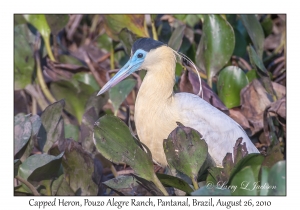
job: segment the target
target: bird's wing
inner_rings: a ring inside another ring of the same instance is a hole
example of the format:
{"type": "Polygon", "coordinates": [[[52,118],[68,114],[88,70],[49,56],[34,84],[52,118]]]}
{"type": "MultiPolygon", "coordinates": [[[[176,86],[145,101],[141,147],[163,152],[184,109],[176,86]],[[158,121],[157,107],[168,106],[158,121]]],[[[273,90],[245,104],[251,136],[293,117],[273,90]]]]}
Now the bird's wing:
{"type": "Polygon", "coordinates": [[[199,131],[203,136],[208,145],[209,151],[212,157],[218,165],[221,164],[224,157],[228,152],[233,153],[233,148],[235,144],[237,139],[241,137],[244,138],[242,142],[246,142],[248,153],[257,153],[258,151],[240,125],[231,118],[211,105],[201,98],[193,94],[187,93],[177,93],[174,97],[175,107],[179,113],[179,120],[184,126],[191,127],[199,131]]]}

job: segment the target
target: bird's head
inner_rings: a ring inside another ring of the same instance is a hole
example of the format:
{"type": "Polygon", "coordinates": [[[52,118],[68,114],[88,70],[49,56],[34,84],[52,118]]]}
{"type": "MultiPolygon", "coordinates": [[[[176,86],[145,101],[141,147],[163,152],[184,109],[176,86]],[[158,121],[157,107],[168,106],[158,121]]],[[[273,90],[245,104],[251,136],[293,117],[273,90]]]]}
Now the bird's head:
{"type": "Polygon", "coordinates": [[[119,70],[117,74],[106,83],[102,88],[97,95],[100,95],[105,92],[109,89],[114,86],[127,77],[133,73],[137,71],[142,69],[149,70],[150,67],[154,64],[158,62],[162,59],[161,53],[157,52],[162,50],[160,50],[162,46],[166,46],[165,44],[159,41],[154,40],[150,38],[140,38],[133,44],[131,53],[131,57],[127,63],[119,70]]]}

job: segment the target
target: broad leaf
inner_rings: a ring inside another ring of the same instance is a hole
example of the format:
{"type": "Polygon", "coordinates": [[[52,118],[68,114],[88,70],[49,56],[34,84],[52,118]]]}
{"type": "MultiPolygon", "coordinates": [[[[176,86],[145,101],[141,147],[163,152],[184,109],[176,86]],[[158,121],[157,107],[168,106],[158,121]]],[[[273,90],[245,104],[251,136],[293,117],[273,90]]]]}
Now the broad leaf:
{"type": "Polygon", "coordinates": [[[232,195],[237,195],[241,196],[246,195],[257,195],[257,190],[258,189],[254,188],[256,182],[254,173],[250,166],[247,166],[238,172],[233,178],[230,184],[230,185],[235,186],[237,186],[237,188],[233,193],[232,191],[232,195]]]}
{"type": "Polygon", "coordinates": [[[217,85],[218,95],[227,108],[232,108],[240,105],[240,91],[249,83],[246,75],[240,68],[233,66],[228,66],[221,70],[220,75],[219,73],[218,81],[217,85]]]}
{"type": "MultiPolygon", "coordinates": [[[[65,175],[65,179],[70,187],[76,195],[97,195],[98,189],[97,185],[92,178],[95,166],[94,165],[94,161],[88,152],[84,151],[80,144],[76,142],[71,139],[64,139],[59,142],[58,147],[59,151],[64,151],[64,157],[62,163],[65,175]]],[[[54,152],[54,150],[50,152],[54,152]]]]}
{"type": "Polygon", "coordinates": [[[56,99],[60,100],[61,99],[65,99],[66,103],[66,105],[65,109],[77,118],[78,122],[80,123],[85,110],[85,107],[86,103],[91,95],[95,92],[93,87],[89,85],[87,85],[82,82],[73,79],[70,81],[63,80],[55,82],[52,82],[50,87],[52,92],[56,99]]]}
{"type": "Polygon", "coordinates": [[[26,24],[21,24],[23,25],[19,25],[14,28],[14,89],[16,90],[23,89],[27,86],[26,85],[30,84],[32,80],[32,76],[34,69],[34,64],[35,66],[33,55],[33,49],[30,44],[30,41],[29,36],[33,36],[29,30],[26,24]]]}
{"type": "Polygon", "coordinates": [[[24,15],[24,18],[38,30],[43,37],[44,38],[49,38],[50,36],[51,31],[49,26],[45,17],[45,15],[41,14],[31,14],[29,15],[24,15]]]}
{"type": "Polygon", "coordinates": [[[169,187],[173,187],[177,189],[181,190],[189,194],[190,194],[194,191],[193,190],[188,183],[187,183],[183,180],[177,177],[171,176],[170,175],[157,173],[156,175],[163,185],[169,187]]]}
{"type": "Polygon", "coordinates": [[[118,36],[120,31],[124,28],[126,28],[132,32],[133,33],[140,37],[147,37],[148,35],[147,31],[145,30],[144,25],[145,15],[117,15],[113,14],[115,15],[103,15],[104,20],[104,24],[106,31],[107,34],[112,38],[117,41],[119,40],[118,36]]]}
{"type": "MultiPolygon", "coordinates": [[[[54,156],[46,154],[36,154],[29,157],[21,164],[19,168],[18,175],[27,180],[36,187],[41,181],[55,178],[58,174],[59,168],[60,168],[63,154],[62,152],[59,156],[54,156]]],[[[30,193],[30,191],[24,184],[24,188],[28,190],[30,193]]]]}
{"type": "Polygon", "coordinates": [[[279,161],[270,169],[269,173],[268,182],[270,187],[269,190],[268,195],[286,195],[286,161],[279,161]]]}
{"type": "Polygon", "coordinates": [[[50,14],[46,14],[45,16],[48,24],[50,28],[52,33],[56,35],[65,27],[69,20],[69,15],[63,14],[54,14],[56,15],[50,14]]]}
{"type": "MultiPolygon", "coordinates": [[[[137,181],[133,176],[119,176],[102,183],[104,184],[108,187],[112,189],[122,195],[131,196],[136,196],[147,195],[147,191],[143,188],[140,185],[137,181]]],[[[152,195],[149,193],[148,193],[148,194],[152,195]]]]}
{"type": "Polygon", "coordinates": [[[41,126],[37,135],[37,142],[40,150],[46,152],[46,154],[51,147],[52,147],[53,143],[65,137],[64,136],[63,120],[61,116],[64,105],[64,101],[62,100],[61,100],[50,105],[45,109],[41,116],[42,125],[41,126]]]}
{"type": "Polygon", "coordinates": [[[120,106],[135,86],[136,84],[136,80],[132,79],[125,79],[110,89],[109,92],[110,99],[114,108],[115,113],[119,108],[120,106]]]}
{"type": "Polygon", "coordinates": [[[212,86],[212,77],[216,75],[221,69],[229,60],[233,52],[235,45],[235,40],[234,33],[233,29],[230,24],[219,15],[205,15],[204,18],[203,33],[197,50],[196,57],[196,62],[200,68],[205,69],[208,79],[208,83],[211,88],[212,86]]]}
{"type": "Polygon", "coordinates": [[[202,138],[201,134],[197,131],[191,128],[182,126],[179,126],[173,130],[170,134],[168,138],[164,140],[163,145],[166,156],[167,161],[170,166],[185,174],[196,181],[198,176],[198,172],[206,160],[208,152],[208,148],[206,142],[200,138],[202,138]]]}
{"type": "Polygon", "coordinates": [[[137,175],[147,180],[153,181],[155,174],[154,174],[151,155],[147,154],[137,145],[128,128],[119,118],[109,115],[105,115],[98,120],[95,124],[94,129],[94,140],[97,150],[106,158],[117,164],[121,163],[125,163],[131,166],[137,175]]]}
{"type": "Polygon", "coordinates": [[[230,190],[225,188],[225,189],[212,185],[206,185],[208,186],[204,186],[197,190],[191,193],[191,195],[196,196],[226,196],[231,195],[231,191],[230,190]]]}
{"type": "Polygon", "coordinates": [[[30,115],[25,115],[21,113],[17,115],[16,115],[14,119],[14,155],[16,155],[28,142],[31,136],[32,130],[32,125],[30,119],[30,115]]]}
{"type": "Polygon", "coordinates": [[[129,30],[127,28],[123,28],[125,29],[122,29],[118,36],[120,40],[124,47],[126,54],[130,56],[131,52],[131,50],[133,43],[137,40],[137,36],[129,30]]]}
{"type": "Polygon", "coordinates": [[[182,24],[184,25],[179,25],[173,32],[168,43],[168,46],[172,48],[177,51],[178,51],[182,43],[185,29],[186,29],[186,25],[182,24]]]}
{"type": "Polygon", "coordinates": [[[259,57],[262,58],[263,53],[264,41],[265,38],[263,30],[261,25],[255,15],[249,14],[245,14],[247,15],[240,15],[242,21],[249,35],[254,46],[259,57]]]}

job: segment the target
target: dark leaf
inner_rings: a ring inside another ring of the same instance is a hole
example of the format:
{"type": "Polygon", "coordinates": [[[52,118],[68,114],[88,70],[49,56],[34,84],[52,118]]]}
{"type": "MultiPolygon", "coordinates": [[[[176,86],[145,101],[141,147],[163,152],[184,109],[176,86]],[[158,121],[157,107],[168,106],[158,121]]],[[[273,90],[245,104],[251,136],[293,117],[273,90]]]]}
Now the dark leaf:
{"type": "Polygon", "coordinates": [[[188,183],[187,183],[183,180],[179,178],[165,174],[163,174],[157,173],[156,175],[163,185],[169,187],[173,187],[177,189],[181,190],[189,194],[190,194],[194,191],[193,190],[188,183]]]}
{"type": "Polygon", "coordinates": [[[31,136],[32,130],[32,125],[30,119],[30,115],[25,115],[21,113],[17,115],[16,115],[14,119],[14,155],[16,155],[28,142],[31,136]]]}
{"type": "Polygon", "coordinates": [[[250,14],[246,14],[244,15],[240,15],[242,22],[246,29],[249,35],[254,46],[259,57],[262,58],[263,52],[264,40],[265,38],[263,30],[258,20],[255,15],[250,14]]]}
{"type": "Polygon", "coordinates": [[[133,176],[118,176],[117,178],[111,179],[103,183],[104,184],[115,191],[122,195],[129,196],[135,196],[148,195],[152,195],[143,188],[141,186],[133,176]]]}
{"type": "Polygon", "coordinates": [[[213,185],[208,185],[210,186],[204,186],[197,190],[191,193],[191,195],[196,196],[227,196],[231,195],[231,193],[229,189],[225,189],[219,188],[218,187],[213,185]]]}
{"type": "Polygon", "coordinates": [[[145,179],[149,180],[153,180],[156,175],[154,174],[151,155],[146,153],[137,145],[128,128],[119,118],[109,115],[105,115],[98,120],[95,124],[94,129],[94,140],[97,150],[106,158],[117,164],[121,163],[125,163],[131,166],[137,175],[145,179]]]}
{"type": "Polygon", "coordinates": [[[167,161],[170,166],[187,175],[192,179],[197,180],[199,170],[202,166],[206,160],[208,152],[208,148],[206,142],[203,140],[201,140],[202,136],[199,132],[191,128],[182,126],[179,126],[173,130],[170,134],[168,138],[164,140],[163,145],[166,156],[167,161]]]}
{"type": "MultiPolygon", "coordinates": [[[[61,155],[55,156],[54,156],[46,154],[39,154],[33,155],[29,157],[21,164],[19,168],[18,175],[27,180],[36,187],[41,181],[55,178],[58,174],[62,159],[63,153],[59,154],[61,155]]],[[[30,192],[32,192],[24,185],[23,187],[26,189],[30,192]]]]}
{"type": "Polygon", "coordinates": [[[137,36],[129,30],[127,28],[123,28],[125,29],[122,29],[118,36],[120,40],[124,47],[126,54],[130,56],[131,54],[131,50],[133,43],[137,40],[137,36]]]}
{"type": "Polygon", "coordinates": [[[186,25],[183,24],[183,25],[178,26],[173,32],[168,43],[168,46],[177,51],[178,51],[182,43],[183,38],[186,26],[186,25]]]}
{"type": "Polygon", "coordinates": [[[137,180],[137,184],[138,183],[149,192],[153,195],[158,196],[162,196],[163,194],[154,184],[153,182],[147,180],[133,174],[131,175],[137,180]]]}
{"type": "Polygon", "coordinates": [[[59,142],[58,147],[59,151],[64,151],[64,157],[62,163],[64,170],[65,178],[68,184],[73,191],[78,195],[97,195],[98,191],[98,187],[96,183],[92,179],[94,171],[94,161],[88,153],[84,151],[82,147],[76,142],[71,139],[66,139],[59,142]]]}
{"type": "Polygon", "coordinates": [[[80,123],[83,115],[84,113],[86,103],[89,98],[95,91],[90,85],[87,85],[82,82],[72,79],[71,81],[61,80],[63,81],[52,82],[50,88],[52,92],[56,99],[65,99],[66,103],[66,105],[65,109],[77,118],[78,122],[80,123]]]}
{"type": "Polygon", "coordinates": [[[41,116],[42,125],[41,126],[37,135],[37,143],[40,150],[45,152],[46,154],[51,147],[52,147],[53,143],[59,140],[64,137],[64,130],[63,126],[64,126],[63,120],[61,116],[64,105],[64,100],[61,100],[50,105],[45,109],[41,116]]]}
{"type": "Polygon", "coordinates": [[[50,28],[52,33],[55,35],[56,35],[65,27],[69,20],[69,15],[63,14],[54,14],[56,15],[50,14],[46,14],[45,17],[50,28]]]}
{"type": "Polygon", "coordinates": [[[136,84],[136,80],[132,79],[125,79],[113,87],[109,90],[109,96],[111,101],[114,108],[115,113],[116,113],[122,103],[135,86],[136,84]]]}

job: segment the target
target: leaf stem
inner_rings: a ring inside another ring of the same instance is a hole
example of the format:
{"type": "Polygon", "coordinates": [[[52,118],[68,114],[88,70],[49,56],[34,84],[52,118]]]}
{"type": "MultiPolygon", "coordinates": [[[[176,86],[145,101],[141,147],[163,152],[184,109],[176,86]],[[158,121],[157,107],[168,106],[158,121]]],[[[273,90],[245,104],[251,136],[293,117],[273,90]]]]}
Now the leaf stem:
{"type": "Polygon", "coordinates": [[[197,181],[192,177],[191,179],[194,187],[196,191],[197,190],[199,189],[199,187],[197,181]]]}
{"type": "Polygon", "coordinates": [[[114,52],[113,45],[111,45],[110,52],[110,67],[112,70],[115,69],[114,60],[114,52]]]}
{"type": "Polygon", "coordinates": [[[34,186],[29,182],[18,175],[15,177],[15,178],[24,184],[32,191],[33,195],[37,196],[41,196],[40,195],[34,186]]]}
{"type": "Polygon", "coordinates": [[[158,36],[156,30],[154,22],[154,19],[153,21],[151,17],[151,25],[153,37],[154,40],[158,40],[158,36]]]}
{"type": "Polygon", "coordinates": [[[155,173],[153,178],[155,179],[152,180],[156,187],[166,196],[170,195],[168,193],[160,181],[157,177],[155,173]]]}
{"type": "Polygon", "coordinates": [[[42,73],[39,57],[38,58],[37,52],[35,57],[36,61],[37,71],[37,75],[38,83],[39,83],[43,93],[44,93],[47,99],[52,103],[56,102],[56,99],[53,97],[46,84],[43,76],[42,73]]]}
{"type": "Polygon", "coordinates": [[[55,59],[51,49],[50,42],[50,37],[48,36],[42,36],[45,43],[46,49],[50,59],[53,61],[55,61],[55,59]]]}

